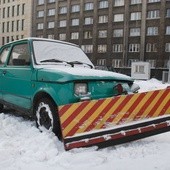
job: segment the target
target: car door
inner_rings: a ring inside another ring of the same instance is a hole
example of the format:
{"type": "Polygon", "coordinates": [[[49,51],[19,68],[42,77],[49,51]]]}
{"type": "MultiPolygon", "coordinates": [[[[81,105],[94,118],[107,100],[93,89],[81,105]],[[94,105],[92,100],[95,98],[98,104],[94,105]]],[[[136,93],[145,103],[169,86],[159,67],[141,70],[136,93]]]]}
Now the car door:
{"type": "Polygon", "coordinates": [[[5,72],[3,72],[6,61],[9,53],[10,48],[9,44],[8,46],[3,46],[5,47],[1,48],[0,53],[0,100],[4,100],[2,98],[3,89],[2,85],[3,79],[2,81],[4,73],[5,72]]]}
{"type": "Polygon", "coordinates": [[[20,107],[27,109],[30,109],[31,107],[32,84],[31,81],[33,67],[32,69],[31,65],[31,61],[30,57],[29,44],[26,42],[17,44],[14,44],[11,50],[10,55],[8,61],[6,65],[2,70],[3,74],[2,82],[3,92],[3,99],[4,101],[14,105],[20,107]]]}

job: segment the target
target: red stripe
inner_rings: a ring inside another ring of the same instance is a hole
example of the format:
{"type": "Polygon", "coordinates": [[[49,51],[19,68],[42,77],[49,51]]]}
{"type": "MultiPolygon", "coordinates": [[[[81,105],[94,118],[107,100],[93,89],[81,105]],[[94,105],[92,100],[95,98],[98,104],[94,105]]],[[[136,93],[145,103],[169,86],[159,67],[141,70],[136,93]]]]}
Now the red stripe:
{"type": "MultiPolygon", "coordinates": [[[[166,114],[168,113],[165,113],[168,108],[170,109],[169,106],[170,108],[170,98],[168,101],[160,112],[159,116],[166,114]]],[[[170,95],[170,94],[169,93],[169,95],[170,95]]],[[[170,113],[169,112],[169,114],[170,114],[170,113]]]]}
{"type": "MultiPolygon", "coordinates": [[[[132,97],[134,95],[130,95],[128,96],[127,96],[117,108],[112,114],[111,112],[111,116],[106,120],[106,123],[111,123],[119,113],[120,111],[121,113],[121,110],[125,107],[128,102],[132,97]]],[[[105,123],[104,125],[100,128],[105,128],[105,123]]]]}
{"type": "Polygon", "coordinates": [[[105,100],[98,100],[92,108],[85,114],[75,126],[71,129],[70,130],[68,134],[66,135],[69,136],[73,136],[77,131],[80,127],[81,126],[82,126],[85,121],[93,114],[96,110],[104,101],[105,100]]]}
{"type": "Polygon", "coordinates": [[[141,93],[138,97],[137,99],[128,110],[127,113],[127,115],[126,113],[118,123],[119,124],[122,122],[126,121],[129,116],[129,114],[133,113],[133,112],[136,108],[139,104],[140,105],[141,100],[143,99],[146,94],[145,93],[141,93]]]}
{"type": "Polygon", "coordinates": [[[109,104],[105,107],[103,108],[99,114],[94,120],[91,124],[92,125],[90,125],[84,130],[87,132],[94,129],[96,125],[97,125],[100,120],[101,122],[101,120],[103,117],[110,109],[118,100],[120,97],[121,96],[117,97],[111,100],[109,104]]]}
{"type": "Polygon", "coordinates": [[[146,102],[140,110],[138,114],[134,117],[134,120],[139,120],[144,112],[146,110],[147,110],[148,107],[154,98],[158,95],[159,91],[154,91],[152,95],[151,95],[149,99],[148,98],[146,102]]]}
{"type": "MultiPolygon", "coordinates": [[[[161,97],[159,99],[151,110],[148,115],[150,117],[152,117],[156,110],[157,108],[158,110],[158,108],[163,101],[164,103],[164,100],[163,100],[168,94],[169,93],[165,90],[161,97]]],[[[159,113],[158,117],[160,115],[159,113]]]]}
{"type": "Polygon", "coordinates": [[[89,101],[87,102],[80,103],[80,105],[67,119],[63,122],[61,126],[63,127],[61,128],[66,128],[70,123],[70,122],[74,120],[75,118],[82,110],[83,109],[89,104],[89,101]]]}
{"type": "Polygon", "coordinates": [[[69,103],[68,105],[64,105],[59,111],[59,115],[60,117],[69,109],[71,105],[69,103]]]}

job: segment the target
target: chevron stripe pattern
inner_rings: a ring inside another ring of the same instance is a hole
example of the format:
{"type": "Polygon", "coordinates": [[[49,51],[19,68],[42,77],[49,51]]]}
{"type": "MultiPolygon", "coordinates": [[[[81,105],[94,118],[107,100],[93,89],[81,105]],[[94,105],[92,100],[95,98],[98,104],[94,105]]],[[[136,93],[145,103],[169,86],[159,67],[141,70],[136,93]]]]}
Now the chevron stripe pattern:
{"type": "Polygon", "coordinates": [[[116,125],[125,125],[131,122],[148,119],[149,118],[155,118],[166,114],[170,114],[170,88],[168,88],[163,90],[159,90],[143,93],[132,94],[128,95],[116,96],[116,97],[97,100],[86,101],[72,104],[64,105],[59,107],[59,114],[63,137],[67,137],[72,136],[79,134],[96,130],[105,129],[111,127],[116,127],[116,125]]]}

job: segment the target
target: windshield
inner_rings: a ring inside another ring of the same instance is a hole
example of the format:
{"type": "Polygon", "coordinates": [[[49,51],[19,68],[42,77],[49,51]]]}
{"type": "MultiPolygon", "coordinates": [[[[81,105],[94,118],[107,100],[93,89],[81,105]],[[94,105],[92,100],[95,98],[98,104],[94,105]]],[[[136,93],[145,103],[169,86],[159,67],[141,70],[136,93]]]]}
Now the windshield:
{"type": "Polygon", "coordinates": [[[93,66],[93,65],[89,59],[81,49],[73,45],[66,44],[58,42],[52,41],[47,41],[35,40],[37,41],[33,41],[33,45],[34,49],[35,59],[37,64],[60,64],[65,62],[68,63],[72,62],[76,64],[76,62],[80,64],[85,64],[93,66]]]}

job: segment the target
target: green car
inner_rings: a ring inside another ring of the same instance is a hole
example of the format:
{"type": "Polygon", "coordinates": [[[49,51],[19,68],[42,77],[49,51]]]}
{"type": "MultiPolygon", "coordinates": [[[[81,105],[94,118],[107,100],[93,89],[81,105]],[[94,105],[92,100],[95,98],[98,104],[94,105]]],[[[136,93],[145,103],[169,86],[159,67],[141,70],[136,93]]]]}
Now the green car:
{"type": "Polygon", "coordinates": [[[61,132],[60,128],[59,117],[57,111],[58,106],[89,100],[105,98],[131,93],[137,90],[133,84],[133,80],[128,76],[112,72],[99,70],[94,69],[94,66],[82,50],[77,46],[73,44],[60,41],[36,38],[29,38],[9,43],[0,48],[0,111],[2,111],[5,106],[12,108],[31,117],[35,118],[38,127],[53,130],[56,135],[60,136],[61,132]]]}

